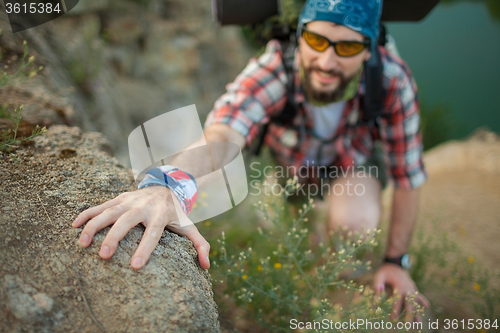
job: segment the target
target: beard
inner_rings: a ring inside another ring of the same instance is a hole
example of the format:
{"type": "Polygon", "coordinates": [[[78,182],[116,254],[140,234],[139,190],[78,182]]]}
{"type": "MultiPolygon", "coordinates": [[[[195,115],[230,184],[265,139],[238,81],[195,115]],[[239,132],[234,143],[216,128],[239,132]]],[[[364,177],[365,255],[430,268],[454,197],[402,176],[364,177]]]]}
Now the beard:
{"type": "Polygon", "coordinates": [[[304,81],[302,84],[308,98],[316,102],[325,104],[334,102],[339,100],[344,94],[346,88],[350,82],[351,82],[355,75],[348,77],[341,71],[335,70],[325,71],[316,66],[312,66],[306,69],[302,62],[302,66],[304,71],[304,81]],[[313,70],[330,75],[335,75],[339,77],[339,83],[337,87],[329,91],[317,90],[312,85],[311,79],[311,75],[313,70]]]}

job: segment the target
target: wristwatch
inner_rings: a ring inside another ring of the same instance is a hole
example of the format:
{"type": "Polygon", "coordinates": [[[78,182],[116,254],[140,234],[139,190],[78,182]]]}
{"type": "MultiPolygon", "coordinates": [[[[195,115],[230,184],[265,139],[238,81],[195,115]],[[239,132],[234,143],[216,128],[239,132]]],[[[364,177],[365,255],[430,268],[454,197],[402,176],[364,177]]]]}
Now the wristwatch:
{"type": "Polygon", "coordinates": [[[409,255],[407,254],[401,255],[403,256],[393,258],[389,257],[385,257],[384,260],[385,263],[391,263],[400,266],[405,269],[410,269],[411,265],[411,260],[409,255]]]}

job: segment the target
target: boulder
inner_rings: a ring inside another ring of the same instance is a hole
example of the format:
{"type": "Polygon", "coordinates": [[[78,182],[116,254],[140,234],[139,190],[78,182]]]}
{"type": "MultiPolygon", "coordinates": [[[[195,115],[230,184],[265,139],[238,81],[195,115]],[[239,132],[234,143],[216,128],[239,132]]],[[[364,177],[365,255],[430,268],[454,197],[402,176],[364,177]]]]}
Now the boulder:
{"type": "Polygon", "coordinates": [[[475,131],[466,140],[454,140],[445,142],[433,148],[424,155],[424,162],[427,170],[430,175],[435,175],[448,172],[459,171],[471,171],[494,175],[500,175],[500,137],[496,134],[484,128],[480,128],[475,131]]]}
{"type": "Polygon", "coordinates": [[[109,144],[101,133],[83,132],[79,127],[54,125],[44,134],[11,155],[3,153],[0,158],[0,332],[219,332],[218,315],[208,271],[201,268],[192,242],[184,237],[165,231],[149,262],[143,269],[136,271],[130,267],[130,259],[140,241],[144,230],[142,226],[134,227],[119,244],[116,254],[109,260],[101,260],[97,253],[109,227],[98,233],[89,249],[80,248],[77,242],[81,229],[71,228],[71,222],[84,209],[104,202],[123,192],[135,188],[131,171],[105,152],[109,144]]]}

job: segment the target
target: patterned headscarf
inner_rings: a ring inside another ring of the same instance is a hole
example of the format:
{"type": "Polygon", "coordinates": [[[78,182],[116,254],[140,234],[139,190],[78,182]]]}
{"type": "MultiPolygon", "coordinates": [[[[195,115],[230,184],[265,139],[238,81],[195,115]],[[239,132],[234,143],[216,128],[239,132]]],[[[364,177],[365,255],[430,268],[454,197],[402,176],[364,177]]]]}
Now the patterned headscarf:
{"type": "Polygon", "coordinates": [[[310,22],[320,20],[333,22],[337,24],[345,26],[370,38],[372,50],[376,47],[379,33],[379,25],[383,0],[307,0],[299,18],[297,33],[297,37],[300,37],[302,33],[302,26],[310,22]]]}

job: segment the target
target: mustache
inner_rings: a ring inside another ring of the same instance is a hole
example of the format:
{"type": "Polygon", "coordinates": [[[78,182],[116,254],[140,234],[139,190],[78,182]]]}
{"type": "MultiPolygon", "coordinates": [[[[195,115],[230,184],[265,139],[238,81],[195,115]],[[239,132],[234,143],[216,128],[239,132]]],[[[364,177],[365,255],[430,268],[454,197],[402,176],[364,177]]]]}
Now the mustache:
{"type": "Polygon", "coordinates": [[[310,73],[314,70],[328,75],[333,75],[341,77],[343,79],[345,79],[345,77],[344,73],[338,70],[334,69],[333,69],[326,71],[322,69],[317,66],[312,66],[308,68],[305,70],[309,73],[310,73]]]}

